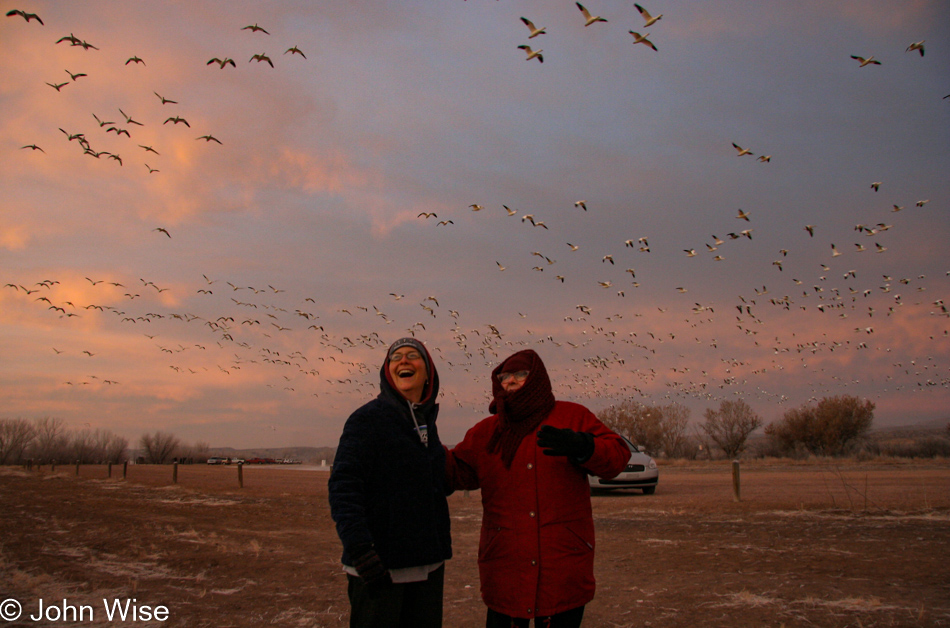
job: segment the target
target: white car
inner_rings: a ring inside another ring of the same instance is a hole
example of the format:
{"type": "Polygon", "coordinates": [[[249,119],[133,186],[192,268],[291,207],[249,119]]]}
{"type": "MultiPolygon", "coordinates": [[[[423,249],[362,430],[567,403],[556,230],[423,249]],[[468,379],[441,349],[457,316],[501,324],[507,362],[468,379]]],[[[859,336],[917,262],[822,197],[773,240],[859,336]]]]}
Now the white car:
{"type": "Polygon", "coordinates": [[[630,458],[624,470],[613,479],[603,479],[593,475],[588,476],[590,485],[592,490],[606,490],[636,488],[642,490],[644,494],[654,494],[658,483],[658,468],[654,459],[647,454],[640,451],[634,444],[624,437],[624,440],[631,452],[630,458]]]}

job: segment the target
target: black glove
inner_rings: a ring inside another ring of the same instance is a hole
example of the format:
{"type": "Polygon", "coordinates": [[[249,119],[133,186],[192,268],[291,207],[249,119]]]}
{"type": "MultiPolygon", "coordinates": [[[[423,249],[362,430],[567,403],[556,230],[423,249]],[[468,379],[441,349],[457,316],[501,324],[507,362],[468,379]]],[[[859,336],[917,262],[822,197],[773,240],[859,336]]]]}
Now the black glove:
{"type": "Polygon", "coordinates": [[[377,598],[385,587],[392,583],[390,574],[383,564],[375,549],[371,546],[361,546],[354,549],[353,565],[360,577],[365,582],[367,594],[373,598],[377,598]]]}
{"type": "Polygon", "coordinates": [[[561,429],[545,424],[537,433],[537,442],[539,447],[543,448],[543,454],[551,456],[566,456],[579,463],[586,462],[594,454],[594,439],[590,433],[574,431],[570,429],[561,429]]]}

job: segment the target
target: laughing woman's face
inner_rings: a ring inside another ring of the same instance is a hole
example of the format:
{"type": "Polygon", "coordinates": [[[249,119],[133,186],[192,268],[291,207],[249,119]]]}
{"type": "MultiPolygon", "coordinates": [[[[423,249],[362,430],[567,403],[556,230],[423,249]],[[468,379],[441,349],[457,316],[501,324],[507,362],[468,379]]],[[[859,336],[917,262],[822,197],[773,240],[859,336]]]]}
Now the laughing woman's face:
{"type": "Polygon", "coordinates": [[[389,371],[392,379],[397,389],[406,399],[415,403],[420,402],[427,378],[427,372],[424,358],[417,350],[410,347],[403,347],[393,352],[390,356],[389,371]]]}

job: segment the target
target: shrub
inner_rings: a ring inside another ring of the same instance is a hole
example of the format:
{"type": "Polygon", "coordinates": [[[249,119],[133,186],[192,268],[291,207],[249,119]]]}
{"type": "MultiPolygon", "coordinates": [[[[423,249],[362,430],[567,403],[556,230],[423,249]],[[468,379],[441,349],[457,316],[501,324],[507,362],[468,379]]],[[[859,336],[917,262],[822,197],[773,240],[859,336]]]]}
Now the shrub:
{"type": "Polygon", "coordinates": [[[782,419],[767,426],[765,432],[776,451],[790,452],[801,446],[813,455],[839,456],[854,448],[870,429],[873,421],[874,403],[851,396],[839,396],[821,399],[815,407],[804,406],[786,411],[782,419]]]}
{"type": "Polygon", "coordinates": [[[882,441],[874,444],[874,449],[879,455],[886,456],[912,458],[927,458],[950,457],[950,440],[939,436],[926,436],[921,438],[909,439],[900,439],[888,441],[882,441]]]}

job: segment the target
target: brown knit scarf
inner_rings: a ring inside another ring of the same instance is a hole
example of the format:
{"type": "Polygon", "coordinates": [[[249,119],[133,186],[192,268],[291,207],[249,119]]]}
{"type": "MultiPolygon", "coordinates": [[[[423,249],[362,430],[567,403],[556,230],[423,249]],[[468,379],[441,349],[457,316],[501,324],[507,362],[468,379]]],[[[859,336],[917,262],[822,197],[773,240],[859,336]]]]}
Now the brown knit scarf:
{"type": "Polygon", "coordinates": [[[534,431],[543,420],[548,416],[555,406],[555,400],[549,378],[541,358],[533,350],[527,349],[514,354],[493,370],[492,375],[493,399],[488,410],[500,417],[495,431],[488,443],[488,452],[493,453],[500,453],[506,468],[510,468],[515,454],[523,439],[534,431]],[[514,372],[526,369],[531,372],[520,389],[508,394],[498,381],[497,374],[504,372],[514,372]]]}

